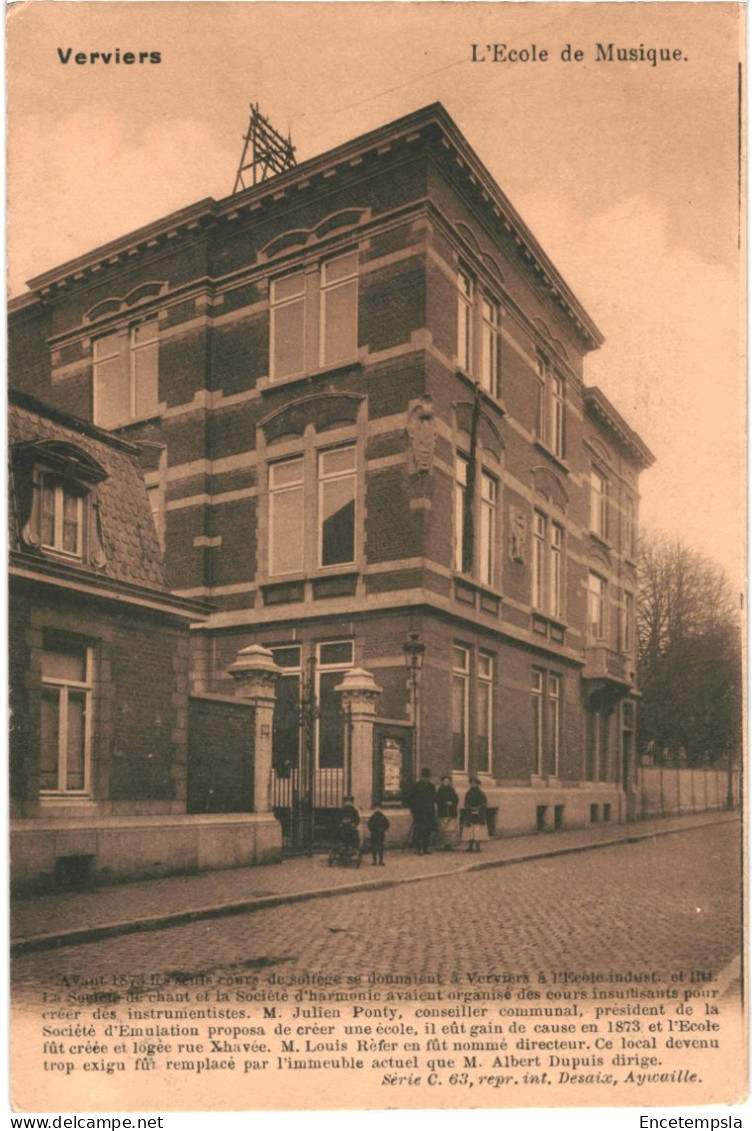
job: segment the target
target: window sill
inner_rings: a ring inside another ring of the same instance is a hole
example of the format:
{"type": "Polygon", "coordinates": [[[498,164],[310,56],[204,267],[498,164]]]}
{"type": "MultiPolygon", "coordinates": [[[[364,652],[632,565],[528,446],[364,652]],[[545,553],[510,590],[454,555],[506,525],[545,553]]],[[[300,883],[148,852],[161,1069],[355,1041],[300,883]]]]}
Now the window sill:
{"type": "Polygon", "coordinates": [[[485,402],[492,406],[504,416],[507,412],[506,403],[501,396],[496,396],[483,386],[479,384],[478,380],[469,373],[463,367],[457,367],[455,371],[455,375],[472,388],[473,392],[477,388],[485,402]]]}
{"type": "Polygon", "coordinates": [[[569,464],[564,458],[558,456],[553,452],[543,443],[538,438],[534,442],[534,447],[539,451],[565,474],[569,475],[571,471],[569,464]]]}
{"type": "Polygon", "coordinates": [[[363,364],[358,355],[347,361],[339,362],[335,365],[321,367],[299,374],[274,380],[267,376],[259,379],[256,387],[262,395],[267,395],[278,389],[304,385],[315,381],[324,376],[335,376],[341,373],[362,373],[363,364]]]}
{"type": "Polygon", "coordinates": [[[304,582],[323,578],[328,579],[332,578],[359,577],[362,571],[356,563],[343,563],[324,567],[318,567],[311,570],[279,575],[268,575],[262,578],[257,578],[258,589],[263,589],[272,586],[304,582]]]}
{"type": "Polygon", "coordinates": [[[51,807],[77,805],[83,808],[92,806],[95,802],[89,793],[68,793],[56,791],[46,792],[39,791],[38,799],[40,806],[47,806],[51,807]]]}

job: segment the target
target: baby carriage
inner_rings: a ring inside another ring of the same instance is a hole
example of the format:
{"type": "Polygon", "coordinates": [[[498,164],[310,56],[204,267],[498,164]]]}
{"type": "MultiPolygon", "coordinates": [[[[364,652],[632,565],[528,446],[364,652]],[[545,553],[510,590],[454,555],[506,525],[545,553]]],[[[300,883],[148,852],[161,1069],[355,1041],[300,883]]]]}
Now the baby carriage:
{"type": "Polygon", "coordinates": [[[337,829],[335,842],[331,848],[328,859],[329,866],[348,866],[352,865],[357,868],[361,867],[362,857],[358,829],[351,819],[344,817],[340,822],[337,829]]]}

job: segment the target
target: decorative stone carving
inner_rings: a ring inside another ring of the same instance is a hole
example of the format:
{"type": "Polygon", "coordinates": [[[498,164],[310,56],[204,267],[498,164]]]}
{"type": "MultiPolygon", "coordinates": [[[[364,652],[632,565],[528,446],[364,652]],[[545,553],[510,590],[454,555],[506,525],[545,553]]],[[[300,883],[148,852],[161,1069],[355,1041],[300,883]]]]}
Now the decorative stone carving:
{"type": "Polygon", "coordinates": [[[431,397],[427,397],[411,402],[408,412],[407,431],[409,438],[409,470],[411,475],[431,472],[436,438],[436,428],[433,404],[431,397]]]}
{"type": "Polygon", "coordinates": [[[363,668],[351,668],[344,674],[342,682],[333,689],[342,694],[343,705],[355,712],[373,713],[376,700],[382,692],[382,688],[377,685],[372,674],[363,668]]]}
{"type": "Polygon", "coordinates": [[[509,552],[511,560],[520,563],[525,563],[527,548],[527,514],[523,509],[511,505],[509,510],[510,518],[510,545],[509,552]]]}
{"type": "Polygon", "coordinates": [[[246,699],[259,698],[274,698],[276,680],[281,670],[275,663],[271,651],[259,645],[251,645],[239,651],[234,661],[227,669],[235,681],[235,694],[240,698],[246,699]]]}

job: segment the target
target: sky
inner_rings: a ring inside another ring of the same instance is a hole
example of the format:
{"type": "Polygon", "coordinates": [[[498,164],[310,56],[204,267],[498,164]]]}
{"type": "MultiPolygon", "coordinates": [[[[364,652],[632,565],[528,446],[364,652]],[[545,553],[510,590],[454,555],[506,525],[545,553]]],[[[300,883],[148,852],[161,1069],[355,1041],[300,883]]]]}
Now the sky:
{"type": "Polygon", "coordinates": [[[279,130],[291,133],[299,162],[433,101],[441,101],[602,331],[607,342],[586,360],[585,383],[599,385],[653,451],[658,462],[642,479],[641,523],[680,539],[723,565],[738,588],[746,575],[744,280],[739,228],[737,70],[743,43],[742,10],[734,4],[484,4],[51,3],[28,1],[11,7],[8,20],[8,272],[10,296],[24,292],[25,281],[112,238],[208,196],[222,198],[232,191],[251,102],[256,102],[279,130]],[[160,65],[64,64],[57,51],[160,51],[160,65]],[[630,48],[667,48],[681,56],[667,63],[596,61],[598,44],[630,48]],[[490,62],[486,43],[549,52],[546,62],[490,62]],[[561,60],[566,45],[584,52],[580,63],[561,60]]]}

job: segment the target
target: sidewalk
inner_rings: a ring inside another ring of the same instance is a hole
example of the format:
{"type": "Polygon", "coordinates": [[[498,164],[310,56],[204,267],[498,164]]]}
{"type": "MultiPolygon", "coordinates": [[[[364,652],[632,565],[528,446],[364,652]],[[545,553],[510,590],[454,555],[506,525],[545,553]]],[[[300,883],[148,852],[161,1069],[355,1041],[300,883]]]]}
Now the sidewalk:
{"type": "Polygon", "coordinates": [[[11,952],[15,954],[66,945],[74,945],[132,932],[159,929],[201,919],[216,918],[355,891],[384,888],[457,873],[512,864],[652,838],[706,826],[739,821],[739,813],[723,811],[657,819],[626,825],[601,825],[579,830],[505,838],[484,843],[482,855],[470,855],[461,850],[421,856],[409,851],[387,852],[385,868],[372,868],[369,856],[364,857],[361,868],[329,868],[326,855],[286,859],[281,864],[205,872],[80,891],[15,899],[11,909],[11,952]]]}

